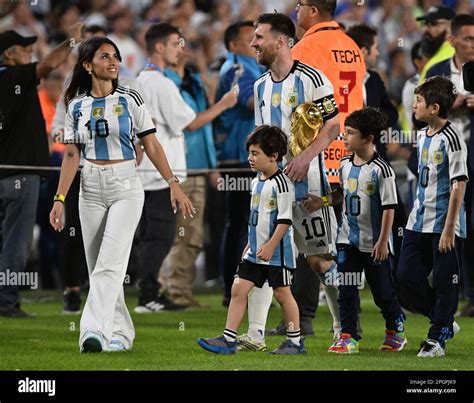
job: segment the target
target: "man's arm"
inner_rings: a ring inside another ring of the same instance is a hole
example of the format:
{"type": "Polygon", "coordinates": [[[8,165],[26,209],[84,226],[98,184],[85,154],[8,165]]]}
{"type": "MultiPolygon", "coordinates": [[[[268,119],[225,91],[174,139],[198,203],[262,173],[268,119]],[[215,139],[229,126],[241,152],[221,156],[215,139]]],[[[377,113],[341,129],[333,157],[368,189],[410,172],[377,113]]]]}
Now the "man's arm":
{"type": "Polygon", "coordinates": [[[40,62],[36,66],[36,77],[39,79],[47,76],[50,72],[54,70],[62,64],[66,59],[70,53],[74,46],[82,41],[82,33],[85,23],[79,22],[72,26],[69,32],[70,38],[59,45],[54,49],[40,62]]]}
{"type": "Polygon", "coordinates": [[[314,157],[318,155],[330,145],[332,141],[336,139],[339,133],[340,127],[338,114],[327,121],[326,121],[319,134],[309,147],[293,160],[285,169],[285,173],[293,180],[302,181],[307,174],[310,164],[314,157]]]}

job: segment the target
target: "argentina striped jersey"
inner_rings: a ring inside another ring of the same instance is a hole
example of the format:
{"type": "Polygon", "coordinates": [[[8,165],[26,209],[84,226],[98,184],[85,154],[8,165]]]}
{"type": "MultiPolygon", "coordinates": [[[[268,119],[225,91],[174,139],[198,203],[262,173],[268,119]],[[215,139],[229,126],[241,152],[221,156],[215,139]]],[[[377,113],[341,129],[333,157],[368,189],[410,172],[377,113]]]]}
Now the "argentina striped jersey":
{"type": "MultiPolygon", "coordinates": [[[[432,136],[427,135],[428,127],[418,132],[417,150],[419,179],[417,186],[417,193],[413,208],[410,214],[406,228],[413,231],[425,233],[442,233],[447,216],[452,185],[454,181],[463,181],[468,179],[467,160],[467,147],[456,126],[448,121],[444,127],[432,136]]],[[[462,238],[466,238],[466,216],[463,200],[455,225],[455,234],[462,238]]]]}
{"type": "Polygon", "coordinates": [[[104,97],[94,97],[89,93],[84,93],[72,99],[68,104],[64,132],[64,143],[72,143],[81,145],[84,157],[90,160],[129,160],[135,158],[134,142],[136,137],[140,138],[157,131],[140,94],[136,91],[119,85],[112,93],[104,97]]]}
{"type": "Polygon", "coordinates": [[[258,264],[283,267],[292,269],[296,267],[296,262],[297,250],[293,238],[292,215],[292,205],[294,198],[294,188],[292,183],[280,169],[275,174],[265,180],[260,179],[260,173],[252,182],[252,191],[248,230],[248,239],[249,247],[243,259],[258,264]],[[272,257],[268,262],[257,258],[257,253],[261,247],[269,241],[273,235],[278,223],[289,224],[290,226],[277,247],[275,249],[272,257]]]}
{"type": "MultiPolygon", "coordinates": [[[[332,84],[322,72],[296,60],[288,75],[284,80],[278,82],[273,80],[269,70],[255,82],[254,88],[255,110],[255,120],[256,126],[264,124],[276,126],[282,129],[289,139],[291,135],[291,117],[297,106],[307,102],[315,102],[320,108],[325,122],[338,114],[338,109],[333,94],[334,90],[332,84]]],[[[301,200],[306,193],[310,192],[319,196],[327,194],[329,187],[324,161],[324,156],[321,152],[311,163],[308,176],[312,175],[318,178],[315,189],[308,189],[308,180],[296,183],[296,199],[301,200]]],[[[285,163],[291,162],[291,158],[288,152],[285,158],[285,163]]]]}
{"type": "MultiPolygon", "coordinates": [[[[350,244],[356,247],[362,252],[371,252],[380,237],[383,211],[387,209],[393,209],[397,207],[395,176],[393,169],[376,152],[373,158],[367,163],[359,166],[354,164],[354,154],[342,158],[339,173],[340,181],[344,197],[342,219],[338,229],[337,243],[350,244]]],[[[392,237],[390,233],[389,242],[389,250],[393,255],[393,244],[392,237]]]]}

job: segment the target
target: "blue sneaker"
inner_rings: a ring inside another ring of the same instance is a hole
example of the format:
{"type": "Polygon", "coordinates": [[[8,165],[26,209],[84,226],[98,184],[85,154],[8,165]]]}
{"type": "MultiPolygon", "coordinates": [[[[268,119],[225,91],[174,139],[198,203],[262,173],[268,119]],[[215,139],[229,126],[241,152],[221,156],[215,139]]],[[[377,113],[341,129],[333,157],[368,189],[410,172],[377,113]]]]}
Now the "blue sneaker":
{"type": "Polygon", "coordinates": [[[300,338],[300,345],[295,345],[292,341],[288,339],[283,342],[278,348],[270,352],[270,354],[287,355],[291,355],[306,354],[306,351],[304,347],[304,338],[300,338]]]}
{"type": "Polygon", "coordinates": [[[125,346],[120,340],[114,339],[109,343],[108,352],[121,352],[129,350],[125,346]]]}
{"type": "Polygon", "coordinates": [[[222,335],[217,337],[205,339],[201,338],[198,339],[197,342],[199,346],[208,351],[218,354],[224,354],[226,355],[235,353],[237,349],[237,342],[232,343],[228,342],[225,337],[222,335]]]}

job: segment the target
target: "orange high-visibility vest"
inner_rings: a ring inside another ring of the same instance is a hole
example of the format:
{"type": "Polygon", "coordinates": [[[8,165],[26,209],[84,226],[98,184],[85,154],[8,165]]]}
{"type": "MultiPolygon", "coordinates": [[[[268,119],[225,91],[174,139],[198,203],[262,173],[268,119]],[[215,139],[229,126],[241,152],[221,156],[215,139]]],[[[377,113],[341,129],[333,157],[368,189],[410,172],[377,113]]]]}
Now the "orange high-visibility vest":
{"type": "Polygon", "coordinates": [[[325,162],[329,183],[339,183],[338,171],[341,159],[346,153],[342,137],[345,119],[350,113],[363,107],[363,97],[364,79],[366,72],[365,64],[361,50],[353,40],[341,30],[337,22],[330,21],[316,24],[307,31],[303,37],[292,49],[292,57],[322,71],[332,83],[334,88],[334,97],[338,105],[341,135],[331,143],[324,153],[325,157],[325,162]]]}

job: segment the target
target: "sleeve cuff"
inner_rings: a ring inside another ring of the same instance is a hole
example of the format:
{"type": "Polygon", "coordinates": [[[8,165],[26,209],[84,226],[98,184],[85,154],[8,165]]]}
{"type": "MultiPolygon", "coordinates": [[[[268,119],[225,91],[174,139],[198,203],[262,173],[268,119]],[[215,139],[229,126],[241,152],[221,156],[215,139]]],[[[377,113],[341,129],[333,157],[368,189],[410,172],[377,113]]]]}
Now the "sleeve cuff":
{"type": "Polygon", "coordinates": [[[137,135],[138,138],[142,138],[150,134],[156,133],[156,129],[154,128],[147,130],[138,134],[137,135]]]}
{"type": "Polygon", "coordinates": [[[453,183],[455,181],[468,181],[469,179],[467,175],[460,175],[462,176],[458,176],[451,179],[450,182],[453,183]]]}
{"type": "Polygon", "coordinates": [[[276,224],[277,222],[277,226],[279,224],[283,224],[292,225],[292,220],[290,219],[277,219],[276,224]]]}
{"type": "Polygon", "coordinates": [[[382,209],[385,210],[392,209],[396,209],[398,206],[398,204],[391,204],[387,205],[382,205],[382,209]]]}

